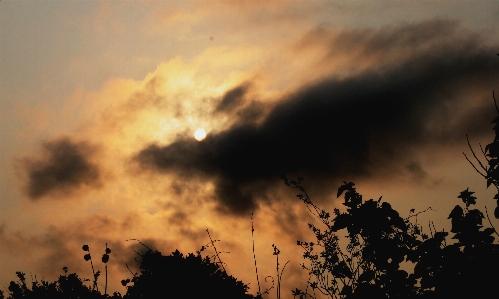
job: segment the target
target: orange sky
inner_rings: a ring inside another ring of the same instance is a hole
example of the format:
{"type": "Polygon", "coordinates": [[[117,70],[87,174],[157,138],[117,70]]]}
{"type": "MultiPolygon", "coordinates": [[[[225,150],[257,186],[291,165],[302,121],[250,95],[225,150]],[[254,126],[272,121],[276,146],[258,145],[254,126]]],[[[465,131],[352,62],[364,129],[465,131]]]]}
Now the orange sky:
{"type": "Polygon", "coordinates": [[[343,180],[354,181],[365,198],[382,196],[405,216],[411,208],[423,210],[430,206],[435,210],[425,214],[420,221],[433,220],[438,228],[448,228],[447,218],[460,192],[468,187],[478,194],[478,206],[491,205],[493,193],[461,154],[468,152],[465,134],[469,134],[473,146],[493,141],[490,122],[494,116],[492,89],[499,90],[499,19],[498,1],[341,1],[4,1],[0,1],[0,169],[0,285],[6,287],[18,270],[54,281],[64,266],[84,277],[91,278],[91,267],[83,259],[82,244],[88,244],[96,257],[103,253],[106,241],[110,249],[110,289],[125,292],[119,281],[131,276],[124,263],[136,268],[134,251],[143,249],[135,242],[125,240],[135,238],[166,254],[177,249],[187,254],[210,242],[206,230],[221,241],[217,244],[229,273],[249,284],[251,293],[257,293],[251,239],[251,213],[254,213],[257,261],[261,278],[275,273],[272,243],[281,249],[280,261],[290,260],[283,277],[283,295],[306,284],[307,275],[300,267],[303,252],[295,240],[313,240],[307,224],[314,220],[292,190],[285,188],[278,173],[305,177],[305,186],[316,203],[330,210],[341,205],[334,197],[343,180]],[[203,141],[195,141],[193,133],[203,127],[208,135],[203,141]]]}

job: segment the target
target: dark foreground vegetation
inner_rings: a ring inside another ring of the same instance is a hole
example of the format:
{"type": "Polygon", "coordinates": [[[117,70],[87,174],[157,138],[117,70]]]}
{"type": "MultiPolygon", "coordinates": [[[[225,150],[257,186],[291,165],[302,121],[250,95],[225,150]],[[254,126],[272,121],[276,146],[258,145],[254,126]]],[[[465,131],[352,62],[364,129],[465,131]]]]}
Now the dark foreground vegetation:
{"type": "MultiPolygon", "coordinates": [[[[323,297],[352,299],[361,298],[497,298],[497,284],[499,280],[499,244],[495,241],[499,233],[493,226],[487,210],[483,211],[473,208],[477,199],[472,191],[466,189],[457,196],[460,203],[453,208],[448,217],[452,225],[451,232],[438,231],[431,224],[426,232],[417,222],[418,215],[426,211],[411,210],[408,217],[403,218],[383,198],[364,200],[351,182],[345,182],[338,190],[337,197],[344,196],[344,210],[335,209],[331,214],[315,205],[301,184],[303,179],[291,180],[283,176],[286,186],[298,190],[298,197],[321,222],[320,227],[309,224],[316,237],[316,241],[298,241],[297,245],[303,247],[305,263],[301,266],[310,276],[305,289],[286,290],[281,296],[279,283],[281,276],[277,276],[277,297],[306,299],[323,297]]],[[[82,279],[76,273],[68,274],[68,268],[55,282],[35,281],[28,285],[24,273],[17,272],[18,281],[10,283],[6,295],[0,290],[0,298],[18,299],[23,298],[90,298],[155,298],[159,296],[167,298],[222,298],[241,299],[259,298],[270,296],[268,291],[258,290],[256,296],[249,294],[247,285],[226,273],[217,251],[213,261],[208,257],[201,257],[201,251],[184,255],[178,251],[166,256],[143,245],[148,249],[140,258],[140,273],[135,273],[131,279],[122,280],[122,284],[128,288],[126,294],[107,294],[107,267],[105,275],[105,290],[99,290],[97,282],[102,273],[94,272],[94,282],[82,279]]],[[[485,178],[488,187],[493,185],[498,191],[495,199],[494,216],[499,220],[499,115],[494,121],[495,139],[480,151],[485,161],[481,161],[469,143],[473,158],[466,157],[477,172],[485,178]]],[[[84,244],[85,258],[94,269],[89,247],[84,244]]],[[[102,260],[105,265],[108,261],[112,250],[106,247],[102,260]]],[[[274,254],[278,259],[279,251],[274,245],[274,254]]]]}

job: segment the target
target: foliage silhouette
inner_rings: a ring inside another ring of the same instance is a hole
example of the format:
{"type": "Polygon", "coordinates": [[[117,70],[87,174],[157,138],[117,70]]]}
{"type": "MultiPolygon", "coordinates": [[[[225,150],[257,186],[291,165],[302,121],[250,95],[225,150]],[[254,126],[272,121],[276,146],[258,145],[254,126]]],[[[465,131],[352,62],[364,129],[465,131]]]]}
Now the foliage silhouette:
{"type": "MultiPolygon", "coordinates": [[[[176,298],[196,298],[209,297],[207,298],[247,299],[254,298],[252,295],[247,293],[249,287],[241,281],[229,275],[221,268],[220,264],[211,262],[209,257],[203,257],[199,254],[190,253],[185,256],[177,250],[167,257],[156,251],[148,250],[142,257],[140,264],[141,273],[132,279],[133,285],[127,287],[127,293],[122,297],[127,299],[150,298],[161,296],[176,298]]],[[[127,285],[127,280],[122,282],[127,285]]]]}
{"type": "MultiPolygon", "coordinates": [[[[9,292],[8,299],[19,299],[23,298],[28,299],[41,299],[45,298],[49,299],[75,299],[79,298],[92,299],[108,298],[117,299],[122,297],[118,293],[114,293],[113,296],[105,296],[100,293],[96,289],[87,287],[84,283],[86,280],[80,279],[76,273],[67,274],[68,269],[64,267],[65,275],[61,275],[55,282],[39,281],[33,281],[30,289],[26,282],[25,273],[20,272],[16,272],[17,277],[20,278],[18,282],[11,281],[8,290],[9,292]]],[[[3,293],[0,297],[3,298],[3,293]]]]}
{"type": "Polygon", "coordinates": [[[448,234],[447,232],[439,232],[431,239],[427,240],[418,246],[418,262],[414,269],[414,273],[417,278],[421,278],[421,286],[426,298],[456,297],[461,298],[469,297],[486,298],[497,298],[497,283],[499,279],[499,244],[494,244],[495,237],[491,235],[497,233],[493,227],[483,228],[482,221],[485,217],[482,212],[477,209],[469,209],[469,205],[474,205],[476,199],[467,188],[458,197],[463,199],[465,205],[464,209],[457,204],[448,217],[451,221],[453,237],[458,242],[442,246],[448,234]]]}
{"type": "MultiPolygon", "coordinates": [[[[481,153],[483,154],[484,158],[487,162],[488,167],[478,158],[469,141],[468,136],[466,136],[468,140],[468,145],[471,151],[473,156],[478,164],[480,169],[463,153],[467,160],[480,175],[486,179],[487,184],[487,188],[491,185],[495,186],[497,190],[497,194],[493,197],[496,201],[496,206],[494,212],[495,219],[499,219],[499,115],[491,123],[495,124],[493,129],[495,133],[494,140],[483,149],[481,145],[480,146],[481,153]]],[[[499,109],[495,97],[494,90],[492,97],[493,97],[496,110],[499,114],[499,109]]]]}
{"type": "Polygon", "coordinates": [[[341,213],[338,209],[334,210],[334,218],[327,212],[318,208],[311,200],[301,184],[301,177],[296,181],[283,178],[286,185],[299,190],[298,198],[302,200],[310,211],[325,225],[326,229],[322,230],[312,224],[308,225],[316,235],[316,242],[297,242],[305,251],[303,256],[310,264],[301,266],[308,271],[310,278],[305,292],[297,288],[291,292],[295,298],[316,298],[317,291],[331,298],[364,298],[368,296],[376,298],[441,298],[451,296],[462,298],[466,296],[483,298],[496,297],[496,284],[499,279],[499,244],[494,244],[495,237],[491,235],[497,233],[493,227],[483,228],[482,221],[485,217],[480,210],[468,208],[477,202],[469,188],[463,191],[458,196],[465,204],[464,208],[457,204],[450,214],[453,235],[451,240],[447,240],[449,232],[431,230],[431,238],[427,236],[417,224],[409,220],[419,214],[412,209],[408,218],[403,218],[393,209],[389,203],[371,199],[364,201],[351,182],[339,187],[337,196],[344,194],[344,204],[346,212],[341,213]],[[343,247],[338,232],[345,232],[348,244],[343,247]],[[314,249],[318,247],[322,248],[319,253],[314,249]]]}
{"type": "Polygon", "coordinates": [[[416,262],[417,258],[416,249],[423,240],[421,230],[407,219],[403,219],[387,202],[370,200],[364,201],[351,182],[343,184],[338,190],[338,197],[344,193],[346,212],[341,213],[338,209],[334,210],[334,218],[327,212],[318,208],[311,200],[301,183],[302,179],[290,180],[284,177],[284,182],[288,186],[299,190],[298,198],[302,200],[310,211],[325,225],[326,229],[322,230],[312,224],[308,224],[316,236],[316,242],[297,242],[305,251],[303,256],[310,264],[301,266],[308,271],[310,278],[306,290],[295,289],[292,293],[294,297],[304,298],[309,297],[316,298],[317,291],[331,298],[364,298],[368,296],[376,298],[416,298],[420,293],[415,275],[400,268],[403,261],[416,262]],[[346,231],[347,245],[343,247],[338,231],[346,231]],[[321,248],[320,253],[315,252],[317,247],[321,248]]]}
{"type": "MultiPolygon", "coordinates": [[[[134,278],[122,280],[122,284],[128,288],[125,295],[116,292],[111,296],[107,295],[107,290],[103,295],[99,291],[97,285],[100,271],[95,271],[92,264],[94,280],[91,287],[85,285],[88,279],[81,280],[76,273],[67,275],[68,267],[63,267],[65,275],[61,275],[55,282],[40,281],[33,281],[30,289],[26,282],[25,273],[15,272],[20,281],[16,282],[12,281],[8,288],[8,299],[32,299],[36,298],[71,299],[75,298],[96,299],[100,298],[113,299],[124,298],[128,299],[149,298],[156,298],[160,295],[175,298],[200,298],[204,296],[225,299],[251,299],[255,297],[247,293],[249,287],[241,281],[227,274],[221,262],[212,262],[209,257],[202,257],[200,252],[207,247],[203,246],[196,254],[190,253],[185,256],[177,250],[168,256],[164,256],[159,252],[148,249],[145,254],[141,255],[140,268],[141,273],[134,274],[134,278]]],[[[106,249],[101,261],[107,265],[111,251],[106,245],[106,249]]],[[[92,261],[88,244],[81,248],[87,252],[84,256],[85,261],[92,261]]],[[[0,299],[4,299],[4,294],[0,290],[0,299]]],[[[214,241],[210,238],[212,247],[214,241]]]]}

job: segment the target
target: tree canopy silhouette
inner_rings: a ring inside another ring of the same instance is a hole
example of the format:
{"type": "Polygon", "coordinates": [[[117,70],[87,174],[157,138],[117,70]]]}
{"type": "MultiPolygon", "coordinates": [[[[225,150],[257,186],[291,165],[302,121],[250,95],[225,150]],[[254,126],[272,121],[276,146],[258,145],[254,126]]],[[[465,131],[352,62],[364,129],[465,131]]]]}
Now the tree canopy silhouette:
{"type": "Polygon", "coordinates": [[[302,200],[313,214],[325,225],[325,230],[309,224],[316,237],[316,242],[296,242],[305,249],[303,257],[309,263],[301,266],[308,271],[310,278],[305,291],[296,288],[292,293],[294,297],[305,298],[316,298],[317,292],[332,298],[344,298],[348,299],[372,297],[377,298],[441,298],[450,296],[461,297],[495,298],[497,289],[496,284],[499,279],[499,244],[495,244],[493,234],[498,234],[493,227],[484,228],[481,221],[486,217],[477,209],[469,209],[477,202],[472,192],[467,189],[459,194],[465,206],[456,205],[448,217],[452,223],[452,238],[448,239],[449,232],[431,230],[430,236],[422,232],[422,228],[410,220],[420,214],[411,209],[409,217],[403,218],[386,202],[371,199],[364,201],[354,187],[354,183],[344,183],[338,190],[338,197],[344,194],[345,213],[335,209],[333,219],[329,213],[318,208],[311,200],[301,184],[301,178],[296,181],[284,178],[286,185],[299,190],[298,198],[302,200]],[[343,245],[338,232],[344,232],[348,244],[343,245]]]}
{"type": "Polygon", "coordinates": [[[133,285],[127,287],[127,292],[123,297],[127,299],[154,298],[159,295],[174,298],[200,298],[205,297],[209,298],[232,299],[250,299],[255,297],[247,293],[249,287],[241,281],[227,274],[218,263],[211,262],[209,257],[203,257],[199,254],[190,253],[185,256],[177,250],[168,256],[163,255],[157,251],[148,250],[142,257],[140,267],[141,273],[132,279],[133,285]]]}
{"type": "MultiPolygon", "coordinates": [[[[30,299],[48,298],[55,299],[74,299],[78,298],[95,299],[103,298],[112,299],[124,298],[129,299],[154,298],[163,297],[195,299],[204,297],[226,299],[251,299],[255,297],[247,293],[249,288],[246,284],[227,274],[225,270],[217,263],[212,262],[209,257],[202,257],[199,253],[195,254],[191,253],[185,256],[177,250],[168,256],[164,256],[160,252],[149,249],[145,254],[141,255],[140,268],[140,273],[135,274],[132,279],[122,280],[122,284],[128,288],[124,296],[116,292],[111,296],[100,293],[96,287],[98,275],[98,271],[94,273],[94,283],[92,288],[84,284],[89,279],[81,280],[76,273],[67,275],[67,267],[64,268],[66,275],[61,275],[57,281],[52,282],[42,281],[33,281],[30,289],[26,282],[25,274],[20,272],[16,273],[20,281],[10,283],[8,290],[8,299],[19,299],[23,298],[30,299]]],[[[0,291],[0,299],[4,298],[3,292],[0,291]]],[[[86,254],[85,259],[90,260],[86,254]]]]}

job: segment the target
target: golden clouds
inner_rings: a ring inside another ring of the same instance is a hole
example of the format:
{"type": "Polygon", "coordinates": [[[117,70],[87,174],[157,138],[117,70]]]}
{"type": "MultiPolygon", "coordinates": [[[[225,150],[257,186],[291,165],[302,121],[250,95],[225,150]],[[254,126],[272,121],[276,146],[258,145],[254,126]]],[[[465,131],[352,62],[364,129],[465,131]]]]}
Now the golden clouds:
{"type": "MultiPolygon", "coordinates": [[[[102,2],[85,11],[86,15],[71,24],[82,25],[73,35],[85,42],[85,47],[76,46],[67,65],[71,76],[67,81],[49,80],[51,90],[77,83],[70,96],[60,93],[56,104],[42,105],[46,111],[22,111],[29,123],[21,137],[25,143],[15,158],[30,157],[20,168],[25,194],[44,199],[67,197],[65,201],[46,200],[22,201],[18,219],[8,219],[9,223],[30,228],[33,238],[28,233],[3,232],[2,240],[19,246],[19,264],[33,253],[25,248],[31,241],[42,249],[34,258],[37,274],[58,274],[63,265],[71,270],[88,270],[80,255],[82,243],[96,248],[108,242],[116,260],[114,278],[121,279],[129,275],[123,263],[133,260],[133,252],[125,239],[138,238],[165,253],[178,249],[184,252],[197,250],[207,242],[205,228],[221,241],[219,249],[232,252],[223,257],[231,273],[246,282],[251,282],[252,292],[256,292],[250,234],[250,212],[255,212],[257,259],[263,275],[274,274],[273,242],[281,249],[283,259],[292,259],[284,275],[289,288],[307,280],[298,267],[302,250],[296,246],[296,238],[307,239],[306,223],[313,220],[301,204],[293,201],[294,195],[282,192],[278,174],[281,169],[314,177],[312,184],[323,203],[335,186],[335,180],[364,175],[364,182],[384,180],[394,173],[409,177],[404,188],[415,187],[411,175],[424,184],[433,177],[425,157],[406,149],[413,146],[426,147],[429,139],[445,142],[443,136],[455,140],[486,114],[481,101],[472,112],[463,103],[455,120],[452,99],[465,103],[463,94],[473,99],[479,89],[488,89],[495,76],[487,77],[497,65],[486,57],[484,44],[452,21],[434,21],[385,27],[381,30],[338,26],[328,3],[284,1],[198,1],[188,2],[102,2]],[[202,142],[193,141],[192,134],[198,128],[203,128],[211,135],[202,142]],[[430,122],[423,115],[440,102],[445,109],[434,113],[430,122]],[[451,129],[441,126],[449,120],[455,121],[451,129]],[[44,271],[42,265],[51,262],[50,271],[44,271]]],[[[40,102],[52,103],[52,99],[42,94],[40,102]]],[[[2,244],[5,253],[12,254],[14,250],[2,244]]],[[[475,132],[480,135],[484,127],[476,126],[475,132]]]]}

